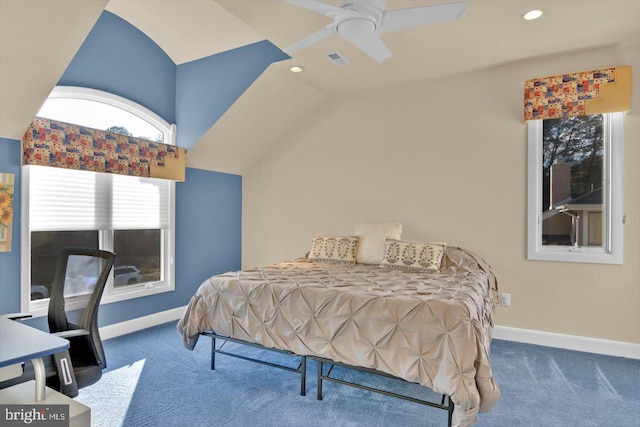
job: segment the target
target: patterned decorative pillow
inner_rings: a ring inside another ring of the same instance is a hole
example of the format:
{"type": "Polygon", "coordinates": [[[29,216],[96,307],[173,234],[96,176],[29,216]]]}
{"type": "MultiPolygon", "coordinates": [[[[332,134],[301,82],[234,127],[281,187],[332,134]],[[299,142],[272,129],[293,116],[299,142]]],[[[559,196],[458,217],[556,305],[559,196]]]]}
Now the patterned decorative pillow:
{"type": "Polygon", "coordinates": [[[350,264],[355,264],[358,244],[358,236],[315,236],[312,241],[312,246],[308,258],[309,261],[315,261],[332,262],[350,264]]]}
{"type": "Polygon", "coordinates": [[[380,265],[382,267],[400,268],[410,270],[435,272],[440,270],[440,266],[444,253],[446,247],[446,243],[432,242],[413,242],[390,239],[386,239],[385,244],[385,251],[383,259],[380,265]]]}
{"type": "Polygon", "coordinates": [[[366,264],[374,264],[379,265],[382,261],[385,249],[385,239],[392,239],[401,240],[402,223],[375,223],[373,224],[356,224],[354,234],[360,238],[356,259],[357,263],[366,264]]]}

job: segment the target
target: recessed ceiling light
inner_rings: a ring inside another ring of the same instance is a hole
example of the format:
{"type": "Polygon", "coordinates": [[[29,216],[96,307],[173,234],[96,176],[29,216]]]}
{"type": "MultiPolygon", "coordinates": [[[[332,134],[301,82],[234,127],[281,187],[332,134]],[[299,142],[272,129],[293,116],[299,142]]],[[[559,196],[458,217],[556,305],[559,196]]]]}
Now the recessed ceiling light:
{"type": "Polygon", "coordinates": [[[298,65],[294,65],[289,68],[290,71],[294,73],[299,73],[304,71],[304,67],[298,65]]]}
{"type": "Polygon", "coordinates": [[[523,15],[523,19],[528,21],[537,19],[541,17],[544,11],[537,9],[536,10],[532,10],[528,12],[523,15]]]}

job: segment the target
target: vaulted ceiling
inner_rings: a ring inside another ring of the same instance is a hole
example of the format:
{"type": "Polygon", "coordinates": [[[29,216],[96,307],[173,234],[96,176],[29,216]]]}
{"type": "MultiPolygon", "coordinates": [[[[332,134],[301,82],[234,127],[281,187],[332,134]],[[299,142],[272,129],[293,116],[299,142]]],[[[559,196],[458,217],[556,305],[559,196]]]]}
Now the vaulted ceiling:
{"type": "MultiPolygon", "coordinates": [[[[381,38],[394,55],[380,64],[339,37],[332,36],[292,54],[292,59],[273,64],[222,117],[190,152],[190,165],[240,174],[295,124],[305,120],[328,100],[364,91],[372,91],[543,56],[598,47],[638,43],[640,39],[640,0],[469,0],[464,18],[383,34],[381,38]],[[341,68],[328,60],[325,54],[338,51],[351,62],[341,68]],[[544,15],[536,21],[524,22],[522,14],[533,8],[543,9],[544,15]],[[288,69],[293,64],[302,65],[306,71],[294,75],[288,69]]],[[[18,139],[56,82],[101,13],[105,8],[131,23],[156,42],[177,65],[266,39],[283,50],[331,22],[330,18],[278,0],[109,0],[0,0],[0,136],[18,139]]],[[[448,0],[388,0],[387,10],[453,2],[448,0]]],[[[323,0],[336,6],[340,0],[323,0]]]]}
{"type": "MultiPolygon", "coordinates": [[[[329,96],[368,90],[478,69],[533,57],[639,40],[640,34],[640,0],[469,0],[464,18],[383,34],[382,39],[394,56],[383,63],[377,62],[338,36],[333,36],[292,54],[293,59],[280,67],[287,68],[294,63],[304,66],[306,70],[294,78],[329,96]],[[328,60],[324,55],[337,50],[351,62],[348,66],[338,67],[328,60]],[[527,22],[521,18],[524,13],[533,8],[543,9],[544,15],[539,20],[527,22]]],[[[202,1],[184,0],[143,1],[111,0],[106,8],[136,26],[158,43],[177,64],[265,39],[284,49],[331,22],[331,18],[279,0],[206,0],[202,1]]],[[[455,0],[387,0],[387,9],[399,9],[459,1],[455,0]]],[[[337,5],[341,0],[322,0],[326,3],[337,5]]]]}

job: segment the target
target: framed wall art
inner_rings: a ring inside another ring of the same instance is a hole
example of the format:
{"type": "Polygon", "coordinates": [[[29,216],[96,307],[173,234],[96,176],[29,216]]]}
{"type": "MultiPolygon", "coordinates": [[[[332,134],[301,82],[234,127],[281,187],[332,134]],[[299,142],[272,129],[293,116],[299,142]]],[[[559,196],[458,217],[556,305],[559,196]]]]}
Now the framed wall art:
{"type": "Polygon", "coordinates": [[[12,229],[14,206],[14,174],[0,172],[0,252],[11,252],[12,240],[12,229]]]}

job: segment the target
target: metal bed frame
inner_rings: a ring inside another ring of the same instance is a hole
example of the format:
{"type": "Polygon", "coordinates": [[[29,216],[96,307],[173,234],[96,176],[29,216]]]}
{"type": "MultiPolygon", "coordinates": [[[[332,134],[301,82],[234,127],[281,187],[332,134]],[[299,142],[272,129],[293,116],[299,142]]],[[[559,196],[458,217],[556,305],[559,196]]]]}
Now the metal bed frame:
{"type": "MultiPolygon", "coordinates": [[[[199,333],[212,338],[211,350],[211,360],[210,369],[215,370],[216,353],[225,355],[296,373],[301,376],[300,391],[300,396],[306,396],[306,379],[307,357],[296,354],[290,351],[264,347],[259,344],[217,334],[212,331],[199,333]],[[300,362],[297,368],[270,362],[222,350],[227,341],[249,346],[294,357],[300,357],[300,362]],[[218,347],[215,340],[223,340],[223,344],[218,347]]],[[[330,376],[335,366],[359,371],[406,382],[405,380],[383,372],[372,369],[350,365],[314,356],[308,356],[318,364],[317,383],[317,400],[323,400],[323,381],[328,381],[361,389],[444,410],[448,411],[448,427],[451,427],[454,404],[450,396],[443,394],[440,403],[434,402],[392,392],[337,378],[330,376]],[[324,365],[330,365],[325,375],[324,365]]]]}
{"type": "Polygon", "coordinates": [[[276,368],[299,374],[301,376],[300,393],[301,396],[306,396],[306,376],[307,356],[301,356],[289,351],[272,348],[268,348],[256,343],[249,342],[227,336],[219,335],[212,331],[199,333],[202,335],[212,337],[211,354],[211,364],[210,369],[215,371],[215,355],[217,353],[249,361],[276,368]],[[300,362],[297,368],[293,368],[288,366],[270,362],[222,350],[227,341],[245,345],[282,354],[301,358],[300,362]],[[222,345],[216,348],[216,338],[223,341],[222,345]]]}
{"type": "Polygon", "coordinates": [[[331,372],[335,366],[364,372],[406,382],[405,380],[383,372],[368,368],[349,365],[333,361],[328,359],[312,356],[311,358],[318,363],[317,399],[322,401],[323,395],[323,381],[329,381],[393,397],[448,411],[448,427],[451,427],[454,404],[450,397],[443,393],[441,402],[438,403],[392,392],[337,378],[331,376],[331,372]],[[324,372],[324,364],[330,365],[326,375],[324,372]]]}

